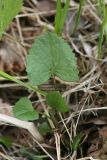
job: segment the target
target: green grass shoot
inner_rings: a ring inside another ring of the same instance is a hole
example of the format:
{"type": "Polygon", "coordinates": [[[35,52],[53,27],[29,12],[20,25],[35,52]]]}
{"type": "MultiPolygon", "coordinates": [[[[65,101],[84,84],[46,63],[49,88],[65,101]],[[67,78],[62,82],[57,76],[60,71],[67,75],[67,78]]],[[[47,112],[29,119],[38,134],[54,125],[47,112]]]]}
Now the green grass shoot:
{"type": "Polygon", "coordinates": [[[105,35],[106,45],[107,43],[107,6],[105,6],[104,11],[104,16],[101,26],[99,39],[98,50],[98,57],[99,59],[102,58],[102,45],[104,37],[105,35]]]}
{"type": "Polygon", "coordinates": [[[76,31],[80,21],[81,11],[82,13],[82,8],[84,4],[85,0],[80,0],[80,3],[78,11],[76,17],[75,24],[73,30],[72,34],[73,33],[76,31]]]}
{"type": "Polygon", "coordinates": [[[55,18],[55,32],[57,35],[61,35],[61,33],[62,33],[65,21],[69,8],[70,0],[66,0],[66,2],[64,6],[65,7],[62,7],[61,0],[57,0],[57,9],[56,7],[57,12],[55,18]]]}

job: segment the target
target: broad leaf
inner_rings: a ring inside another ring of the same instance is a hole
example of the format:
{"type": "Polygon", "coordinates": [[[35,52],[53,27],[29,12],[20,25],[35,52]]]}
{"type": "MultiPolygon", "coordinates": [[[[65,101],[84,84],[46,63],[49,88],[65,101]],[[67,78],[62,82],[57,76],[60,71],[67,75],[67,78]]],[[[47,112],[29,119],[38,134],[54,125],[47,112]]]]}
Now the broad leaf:
{"type": "Polygon", "coordinates": [[[13,18],[17,15],[21,8],[23,3],[23,0],[0,0],[0,37],[4,31],[8,26],[11,22],[13,18]]]}
{"type": "Polygon", "coordinates": [[[38,112],[37,112],[33,109],[32,104],[30,100],[28,98],[24,97],[25,98],[21,98],[15,105],[15,107],[13,107],[13,113],[15,117],[19,119],[28,121],[29,120],[34,120],[39,118],[39,116],[38,112]]]}
{"type": "Polygon", "coordinates": [[[60,112],[68,112],[69,110],[67,105],[61,95],[58,91],[52,91],[48,93],[46,97],[47,104],[51,107],[60,112]]]}
{"type": "Polygon", "coordinates": [[[54,33],[48,32],[43,35],[38,37],[34,43],[32,47],[29,52],[29,54],[27,57],[27,69],[28,77],[32,84],[35,85],[39,85],[45,83],[50,77],[55,75],[63,80],[68,81],[74,81],[78,80],[78,71],[76,61],[76,59],[69,45],[66,43],[64,41],[61,37],[59,37],[54,33]]]}

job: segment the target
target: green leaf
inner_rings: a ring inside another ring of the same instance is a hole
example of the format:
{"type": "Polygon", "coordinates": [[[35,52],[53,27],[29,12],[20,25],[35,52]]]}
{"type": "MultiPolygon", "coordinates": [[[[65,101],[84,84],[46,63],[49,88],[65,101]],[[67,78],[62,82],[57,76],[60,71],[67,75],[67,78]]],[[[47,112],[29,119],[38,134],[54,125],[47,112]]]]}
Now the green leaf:
{"type": "Polygon", "coordinates": [[[49,132],[51,132],[51,128],[49,126],[47,122],[42,122],[44,123],[40,124],[39,128],[38,126],[39,132],[43,135],[45,135],[49,132]]]}
{"type": "Polygon", "coordinates": [[[0,0],[0,37],[2,34],[9,25],[14,17],[17,15],[21,8],[23,3],[23,0],[0,0]]]}
{"type": "Polygon", "coordinates": [[[21,98],[15,105],[15,107],[13,107],[13,113],[15,117],[19,119],[28,121],[29,120],[35,120],[39,118],[39,116],[38,112],[37,112],[33,109],[32,104],[30,100],[28,98],[24,97],[25,98],[21,98]]]}
{"type": "Polygon", "coordinates": [[[43,35],[38,37],[34,43],[32,47],[29,52],[29,54],[27,57],[27,68],[28,78],[34,86],[35,85],[39,85],[44,83],[51,77],[56,76],[63,80],[71,82],[71,81],[75,81],[78,80],[78,72],[75,55],[74,54],[72,51],[72,50],[68,44],[64,42],[64,40],[60,37],[59,37],[54,33],[48,32],[43,35]]]}
{"type": "Polygon", "coordinates": [[[2,136],[4,137],[0,137],[0,143],[1,143],[7,147],[11,147],[12,145],[12,140],[8,137],[6,137],[2,136]]]}
{"type": "Polygon", "coordinates": [[[76,151],[80,143],[83,136],[83,134],[81,133],[77,135],[76,135],[73,140],[73,143],[71,145],[71,149],[73,149],[73,151],[76,151]]]}
{"type": "Polygon", "coordinates": [[[46,97],[47,104],[51,107],[60,112],[68,112],[69,110],[67,105],[61,95],[58,91],[51,91],[53,92],[49,92],[46,97]]]}

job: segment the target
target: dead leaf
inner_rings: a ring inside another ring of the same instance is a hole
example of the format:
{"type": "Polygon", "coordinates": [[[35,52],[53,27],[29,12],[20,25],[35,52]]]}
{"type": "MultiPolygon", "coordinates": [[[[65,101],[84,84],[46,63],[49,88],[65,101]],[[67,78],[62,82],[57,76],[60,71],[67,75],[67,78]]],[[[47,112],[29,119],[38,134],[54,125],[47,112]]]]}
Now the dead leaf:
{"type": "Polygon", "coordinates": [[[24,58],[21,52],[22,52],[22,51],[21,47],[20,50],[17,45],[12,40],[11,42],[7,40],[2,40],[4,41],[0,42],[0,70],[7,71],[14,71],[18,72],[16,71],[20,72],[23,71],[25,67],[24,62],[24,58]]]}
{"type": "Polygon", "coordinates": [[[38,1],[37,5],[37,9],[42,12],[43,11],[48,12],[52,10],[55,10],[55,3],[51,0],[41,0],[43,1],[38,1]]]}
{"type": "Polygon", "coordinates": [[[92,156],[94,158],[98,159],[98,158],[102,160],[107,160],[107,126],[106,126],[102,128],[100,128],[98,134],[99,132],[99,136],[97,137],[96,138],[96,142],[95,142],[90,146],[88,150],[89,156],[92,156]]]}
{"type": "Polygon", "coordinates": [[[8,116],[12,116],[12,107],[9,103],[5,102],[0,98],[0,113],[8,115],[8,116]]]}

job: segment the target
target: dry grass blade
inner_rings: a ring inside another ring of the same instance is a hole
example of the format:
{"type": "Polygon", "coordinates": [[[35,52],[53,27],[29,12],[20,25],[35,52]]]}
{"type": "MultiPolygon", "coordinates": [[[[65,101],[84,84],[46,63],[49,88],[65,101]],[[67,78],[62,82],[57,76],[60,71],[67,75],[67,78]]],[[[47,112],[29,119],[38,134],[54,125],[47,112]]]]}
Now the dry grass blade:
{"type": "Polygon", "coordinates": [[[60,148],[61,150],[60,145],[60,137],[57,132],[55,135],[56,148],[57,156],[57,160],[61,160],[61,153],[59,152],[61,152],[60,148]]]}
{"type": "Polygon", "coordinates": [[[54,159],[43,146],[35,139],[34,140],[37,144],[44,152],[45,153],[46,153],[51,160],[55,160],[54,159]]]}
{"type": "Polygon", "coordinates": [[[83,157],[85,158],[76,159],[79,160],[101,160],[99,159],[95,159],[91,157],[83,157]]]}
{"type": "Polygon", "coordinates": [[[64,92],[63,97],[65,97],[70,94],[74,92],[86,89],[87,88],[83,88],[84,86],[94,81],[99,77],[101,73],[99,73],[95,75],[94,76],[87,79],[83,82],[80,82],[82,83],[78,85],[72,89],[68,90],[69,91],[64,92]]]}
{"type": "Polygon", "coordinates": [[[6,160],[15,160],[9,156],[5,155],[4,154],[0,152],[0,157],[5,159],[6,160]]]}
{"type": "Polygon", "coordinates": [[[34,138],[41,142],[43,141],[43,137],[41,135],[38,130],[32,122],[28,122],[17,119],[13,117],[8,116],[3,114],[0,114],[0,121],[11,124],[12,125],[14,125],[18,127],[26,129],[31,133],[34,138]]]}

